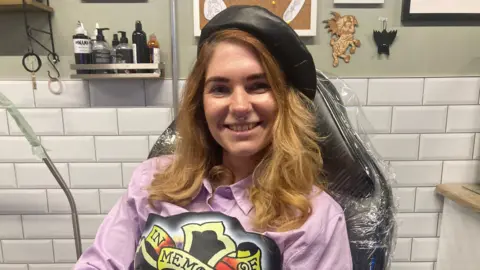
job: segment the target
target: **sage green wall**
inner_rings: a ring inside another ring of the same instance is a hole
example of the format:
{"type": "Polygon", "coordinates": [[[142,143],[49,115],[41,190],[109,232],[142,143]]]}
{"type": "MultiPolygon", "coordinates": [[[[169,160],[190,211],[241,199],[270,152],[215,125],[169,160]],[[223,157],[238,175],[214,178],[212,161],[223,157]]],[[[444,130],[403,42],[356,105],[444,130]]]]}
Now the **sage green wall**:
{"type": "MultiPolygon", "coordinates": [[[[402,26],[400,20],[402,0],[386,0],[384,5],[352,5],[334,6],[333,0],[318,0],[318,13],[317,36],[303,38],[314,57],[317,67],[325,71],[346,77],[427,76],[431,77],[454,76],[478,76],[480,72],[480,27],[468,26],[402,26]],[[329,13],[334,10],[346,14],[356,15],[360,25],[357,29],[356,37],[361,40],[362,45],[352,57],[351,63],[346,64],[342,61],[337,69],[332,67],[331,48],[329,44],[329,35],[322,21],[330,17],[329,13]],[[391,55],[389,59],[377,56],[376,49],[372,36],[372,30],[382,28],[378,16],[388,17],[388,29],[398,29],[398,36],[391,49],[391,55]]],[[[129,1],[132,3],[115,3],[107,1],[100,3],[84,2],[80,0],[49,0],[55,9],[53,20],[56,48],[61,58],[59,66],[63,79],[70,75],[69,64],[73,62],[72,38],[77,20],[81,20],[91,35],[96,21],[103,27],[110,27],[112,31],[106,31],[107,40],[111,42],[113,32],[120,30],[127,31],[130,43],[135,20],[141,19],[146,33],[156,33],[160,43],[163,58],[167,63],[167,78],[171,77],[171,59],[169,0],[129,1]]],[[[15,80],[29,79],[29,75],[21,67],[21,58],[27,48],[22,13],[8,14],[0,13],[0,80],[15,80]]],[[[180,78],[185,78],[193,63],[196,53],[196,39],[193,35],[193,0],[177,0],[178,5],[177,18],[179,65],[180,78]]],[[[44,15],[38,14],[30,14],[29,18],[32,23],[45,30],[48,25],[44,15]]],[[[46,78],[46,72],[50,67],[44,57],[44,65],[38,76],[41,80],[46,78]]],[[[37,34],[45,42],[48,37],[37,34]]],[[[46,55],[36,46],[36,51],[46,55]]]]}

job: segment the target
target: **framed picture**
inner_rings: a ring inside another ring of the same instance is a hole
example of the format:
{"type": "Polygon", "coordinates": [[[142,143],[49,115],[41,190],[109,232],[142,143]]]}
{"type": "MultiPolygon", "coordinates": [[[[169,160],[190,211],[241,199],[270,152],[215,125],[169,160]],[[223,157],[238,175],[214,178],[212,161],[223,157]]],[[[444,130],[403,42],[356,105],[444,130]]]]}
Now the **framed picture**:
{"type": "Polygon", "coordinates": [[[283,0],[269,1],[247,0],[194,0],[194,34],[197,38],[201,34],[201,30],[211,18],[227,7],[235,5],[256,5],[261,6],[269,10],[289,23],[292,28],[296,31],[299,36],[316,36],[317,14],[317,0],[283,0]]]}
{"type": "Polygon", "coordinates": [[[402,21],[442,21],[446,22],[463,21],[480,21],[480,1],[476,0],[403,0],[402,13],[402,21]]]}
{"type": "Polygon", "coordinates": [[[386,1],[382,0],[334,0],[334,4],[382,4],[386,1]]]}

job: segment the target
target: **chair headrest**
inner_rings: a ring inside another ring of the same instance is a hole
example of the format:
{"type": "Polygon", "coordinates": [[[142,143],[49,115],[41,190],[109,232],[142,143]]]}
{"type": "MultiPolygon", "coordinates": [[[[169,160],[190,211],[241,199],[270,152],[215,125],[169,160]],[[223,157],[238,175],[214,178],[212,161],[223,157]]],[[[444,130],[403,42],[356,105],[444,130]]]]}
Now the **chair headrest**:
{"type": "Polygon", "coordinates": [[[305,45],[300,39],[296,32],[282,19],[263,7],[257,6],[235,5],[227,8],[216,15],[206,24],[202,30],[197,49],[197,55],[209,37],[221,30],[230,29],[236,29],[244,31],[254,36],[264,44],[277,61],[285,74],[288,83],[311,99],[314,98],[316,90],[316,71],[313,58],[305,45]]]}

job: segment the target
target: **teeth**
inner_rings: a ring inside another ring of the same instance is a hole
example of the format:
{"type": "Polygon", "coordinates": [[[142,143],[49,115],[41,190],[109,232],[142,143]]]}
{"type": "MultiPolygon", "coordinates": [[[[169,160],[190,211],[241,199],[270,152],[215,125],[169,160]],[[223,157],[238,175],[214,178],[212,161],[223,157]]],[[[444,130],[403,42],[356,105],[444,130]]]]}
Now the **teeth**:
{"type": "Polygon", "coordinates": [[[251,123],[253,124],[243,125],[231,125],[227,126],[232,130],[237,131],[245,131],[253,129],[257,124],[251,123]]]}

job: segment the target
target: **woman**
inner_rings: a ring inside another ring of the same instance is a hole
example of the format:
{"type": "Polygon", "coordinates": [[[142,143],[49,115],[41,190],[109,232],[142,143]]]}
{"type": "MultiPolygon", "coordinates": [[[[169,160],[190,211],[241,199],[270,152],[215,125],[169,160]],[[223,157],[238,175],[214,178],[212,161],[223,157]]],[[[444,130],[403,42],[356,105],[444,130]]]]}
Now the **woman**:
{"type": "MultiPolygon", "coordinates": [[[[318,184],[322,161],[309,92],[296,89],[302,83],[292,77],[291,64],[281,56],[272,54],[271,43],[259,41],[272,33],[268,28],[285,27],[276,16],[259,7],[231,7],[221,12],[206,25],[200,38],[198,58],[187,81],[178,116],[177,130],[179,135],[174,155],[145,160],[134,172],[127,193],[117,202],[100,227],[93,245],[86,250],[75,266],[76,270],[99,269],[307,269],[343,270],[353,269],[343,210],[318,184]]],[[[288,44],[295,52],[295,45],[303,48],[303,44],[288,44]]],[[[291,28],[286,34],[297,38],[291,28]]]]}

